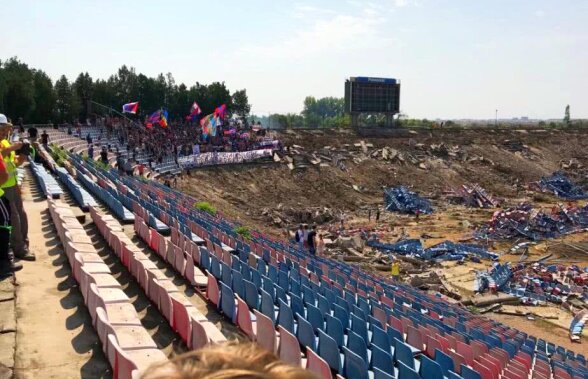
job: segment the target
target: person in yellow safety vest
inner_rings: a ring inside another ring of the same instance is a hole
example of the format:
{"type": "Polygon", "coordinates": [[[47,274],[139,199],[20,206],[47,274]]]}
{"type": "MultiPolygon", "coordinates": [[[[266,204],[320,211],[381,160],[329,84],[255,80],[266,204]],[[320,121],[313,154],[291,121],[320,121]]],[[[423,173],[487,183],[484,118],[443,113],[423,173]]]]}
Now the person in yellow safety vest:
{"type": "Polygon", "coordinates": [[[398,279],[400,274],[400,268],[398,260],[394,260],[392,263],[391,270],[392,277],[395,279],[398,279]]]}
{"type": "MultiPolygon", "coordinates": [[[[10,275],[15,271],[22,269],[22,263],[15,263],[9,253],[10,245],[11,224],[10,215],[10,208],[9,203],[5,195],[4,191],[0,186],[0,279],[10,275]]],[[[9,178],[9,174],[5,163],[0,153],[0,185],[5,183],[9,178]]],[[[0,114],[0,127],[9,123],[6,117],[2,114],[0,114]]]]}
{"type": "Polygon", "coordinates": [[[4,190],[4,195],[8,201],[10,206],[11,231],[10,238],[10,244],[15,258],[31,261],[36,259],[34,254],[28,250],[28,218],[25,211],[19,187],[17,181],[17,167],[21,165],[26,160],[26,156],[17,154],[17,153],[23,146],[22,142],[11,143],[8,139],[11,134],[12,128],[12,124],[8,123],[1,123],[5,119],[0,119],[0,150],[5,162],[9,176],[8,180],[0,186],[4,190]]]}

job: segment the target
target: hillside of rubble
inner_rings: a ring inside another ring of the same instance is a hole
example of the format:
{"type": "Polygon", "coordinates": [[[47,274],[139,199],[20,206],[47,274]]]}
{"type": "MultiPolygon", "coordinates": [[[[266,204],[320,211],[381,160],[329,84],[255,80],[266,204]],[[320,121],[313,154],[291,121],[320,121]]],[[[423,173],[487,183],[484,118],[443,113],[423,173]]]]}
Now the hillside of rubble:
{"type": "Polygon", "coordinates": [[[548,196],[529,191],[528,184],[561,169],[571,178],[582,185],[586,180],[585,169],[588,165],[586,154],[588,130],[491,130],[411,131],[394,138],[363,138],[348,130],[289,131],[275,134],[285,145],[284,151],[274,156],[274,161],[243,166],[218,167],[194,171],[180,181],[180,188],[210,202],[219,210],[238,218],[249,226],[275,232],[295,226],[300,222],[323,224],[339,220],[343,214],[346,219],[367,215],[368,209],[383,205],[383,188],[403,185],[431,199],[437,207],[447,207],[446,195],[462,185],[479,185],[494,197],[504,199],[506,205],[514,205],[524,200],[553,202],[548,196]]]}

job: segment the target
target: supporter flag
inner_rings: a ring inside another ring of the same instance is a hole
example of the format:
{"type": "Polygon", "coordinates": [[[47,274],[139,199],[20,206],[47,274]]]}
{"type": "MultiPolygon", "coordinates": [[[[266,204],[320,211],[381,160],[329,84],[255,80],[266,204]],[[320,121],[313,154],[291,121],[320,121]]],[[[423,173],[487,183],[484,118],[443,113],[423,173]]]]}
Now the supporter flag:
{"type": "Polygon", "coordinates": [[[186,115],[186,120],[191,121],[197,121],[201,113],[202,113],[200,108],[196,102],[194,102],[190,110],[190,113],[187,117],[186,115]]]}
{"type": "Polygon", "coordinates": [[[161,111],[159,110],[157,111],[156,111],[146,118],[145,123],[146,127],[148,128],[152,128],[153,124],[158,123],[160,118],[161,111]]]}
{"type": "Polygon", "coordinates": [[[125,104],[124,104],[122,108],[122,113],[127,113],[136,114],[138,110],[138,107],[139,103],[137,102],[133,102],[125,104]]]}
{"type": "Polygon", "coordinates": [[[214,115],[218,117],[222,120],[224,120],[226,112],[226,106],[227,105],[223,104],[222,105],[216,108],[214,112],[214,115]]]}
{"type": "Polygon", "coordinates": [[[200,124],[202,128],[202,132],[205,137],[208,136],[209,132],[210,125],[210,121],[213,116],[213,114],[210,114],[200,120],[200,124]]]}
{"type": "Polygon", "coordinates": [[[168,112],[165,110],[164,110],[160,112],[160,114],[159,125],[164,128],[166,128],[168,125],[167,118],[168,120],[168,112]]]}

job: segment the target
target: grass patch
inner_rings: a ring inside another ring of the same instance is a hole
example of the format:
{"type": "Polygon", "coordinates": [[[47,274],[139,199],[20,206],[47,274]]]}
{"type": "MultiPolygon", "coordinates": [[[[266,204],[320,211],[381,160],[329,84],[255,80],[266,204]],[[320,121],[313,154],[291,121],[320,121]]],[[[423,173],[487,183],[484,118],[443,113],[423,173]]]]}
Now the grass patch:
{"type": "Polygon", "coordinates": [[[211,215],[216,215],[216,208],[211,205],[210,203],[206,202],[198,202],[194,204],[194,208],[195,208],[199,210],[210,214],[211,215]]]}
{"type": "Polygon", "coordinates": [[[64,150],[54,144],[50,144],[51,154],[57,165],[62,166],[68,159],[68,153],[64,150]]]}
{"type": "Polygon", "coordinates": [[[234,229],[234,232],[238,234],[242,237],[247,240],[251,240],[252,236],[250,231],[248,227],[244,226],[240,226],[234,229]]]}

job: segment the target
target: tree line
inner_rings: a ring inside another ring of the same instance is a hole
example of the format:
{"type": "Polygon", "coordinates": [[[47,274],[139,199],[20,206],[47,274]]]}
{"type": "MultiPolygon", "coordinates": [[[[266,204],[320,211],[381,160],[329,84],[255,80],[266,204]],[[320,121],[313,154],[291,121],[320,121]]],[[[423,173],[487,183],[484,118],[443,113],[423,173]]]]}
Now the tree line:
{"type": "Polygon", "coordinates": [[[134,68],[124,65],[114,74],[107,79],[94,79],[86,72],[81,72],[73,82],[63,75],[54,83],[43,70],[32,68],[15,57],[0,62],[0,113],[4,113],[15,122],[21,117],[25,123],[71,122],[77,119],[83,120],[96,115],[104,115],[109,113],[108,109],[99,106],[94,103],[102,104],[120,112],[124,103],[139,101],[139,114],[133,117],[141,119],[146,115],[163,107],[167,109],[171,119],[182,120],[189,112],[192,103],[196,101],[204,114],[209,114],[222,104],[226,104],[229,115],[233,115],[244,118],[248,116],[251,109],[245,88],[231,93],[224,82],[216,82],[206,85],[197,82],[189,87],[183,83],[177,84],[171,73],[160,74],[156,77],[149,77],[141,73],[137,74],[134,68]]]}
{"type": "Polygon", "coordinates": [[[265,116],[252,116],[252,122],[260,121],[265,126],[272,128],[287,128],[348,127],[351,125],[351,119],[344,111],[344,98],[327,97],[318,99],[308,95],[304,100],[302,113],[290,113],[282,114],[276,113],[265,116]]]}

